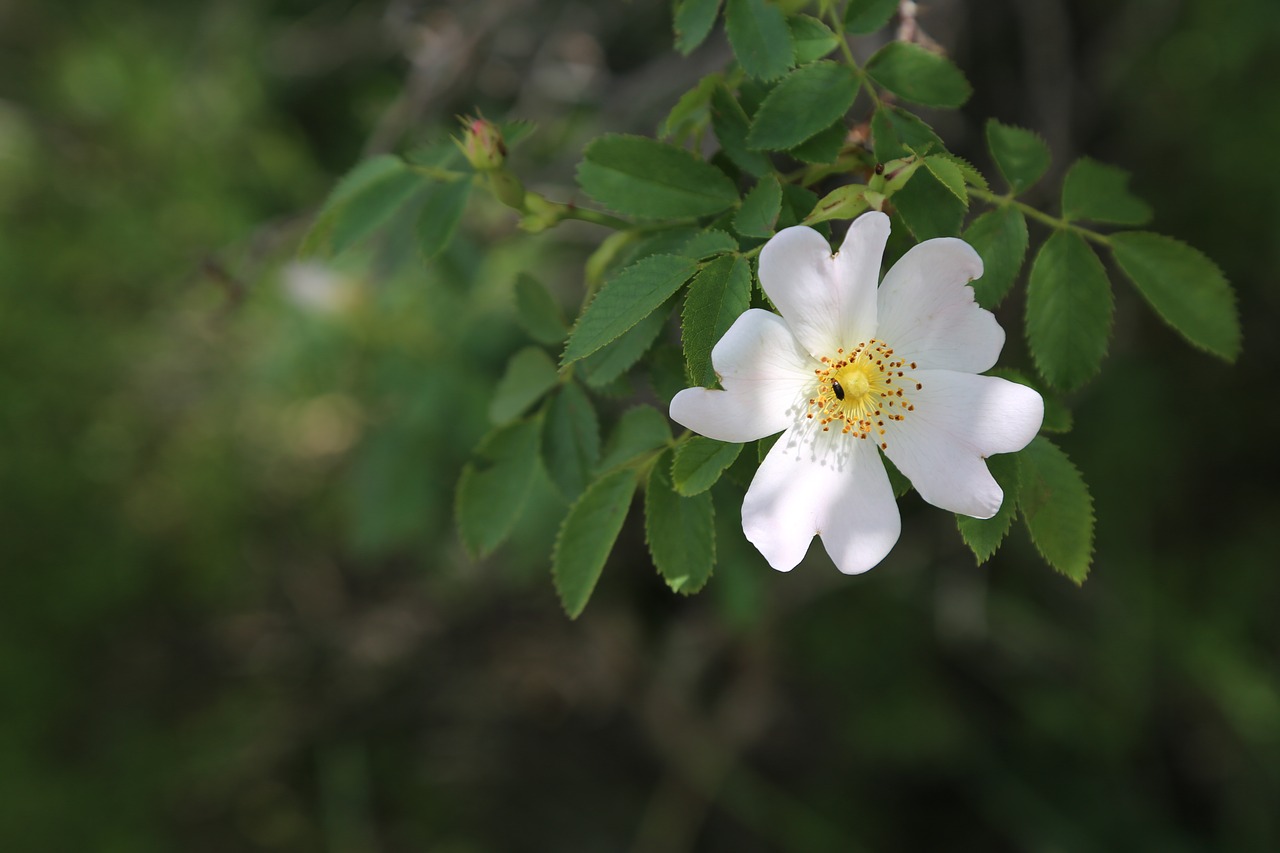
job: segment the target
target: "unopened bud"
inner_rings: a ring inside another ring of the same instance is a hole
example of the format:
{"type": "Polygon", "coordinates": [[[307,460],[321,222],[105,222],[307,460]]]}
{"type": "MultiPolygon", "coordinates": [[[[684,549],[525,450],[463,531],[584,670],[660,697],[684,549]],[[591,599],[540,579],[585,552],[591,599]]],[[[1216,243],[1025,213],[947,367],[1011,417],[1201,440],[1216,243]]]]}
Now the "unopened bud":
{"type": "Polygon", "coordinates": [[[489,172],[499,169],[503,166],[507,154],[507,150],[500,130],[496,125],[481,117],[461,119],[464,127],[463,137],[459,145],[469,163],[478,171],[489,172]]]}

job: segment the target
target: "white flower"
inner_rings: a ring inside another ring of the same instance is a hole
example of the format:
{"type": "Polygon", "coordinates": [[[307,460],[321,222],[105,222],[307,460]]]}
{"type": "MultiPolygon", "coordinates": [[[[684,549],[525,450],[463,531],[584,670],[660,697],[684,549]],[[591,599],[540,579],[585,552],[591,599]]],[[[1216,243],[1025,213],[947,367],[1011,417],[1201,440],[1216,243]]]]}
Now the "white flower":
{"type": "Polygon", "coordinates": [[[355,282],[333,269],[317,261],[290,261],[282,271],[282,285],[287,298],[297,306],[307,311],[323,315],[336,315],[345,312],[354,304],[357,290],[355,282]]]}
{"type": "Polygon", "coordinates": [[[759,260],[760,284],[782,315],[754,308],[741,315],[712,350],[712,361],[724,389],[685,388],[671,401],[671,418],[690,429],[721,442],[747,442],[783,431],[750,484],[742,508],[744,533],[776,570],[788,571],[801,561],[816,533],[839,570],[853,575],[880,563],[897,541],[902,524],[880,453],[884,452],[929,504],[984,519],[997,513],[1004,495],[983,461],[988,455],[1022,450],[1037,433],[1043,417],[1043,399],[1032,389],[1000,378],[978,375],[994,366],[1006,337],[992,314],[976,304],[969,282],[982,275],[982,260],[968,244],[956,238],[929,239],[908,251],[876,287],[890,222],[882,212],[868,212],[852,223],[840,251],[833,256],[826,239],[803,225],[779,231],[763,248],[759,260]]]}

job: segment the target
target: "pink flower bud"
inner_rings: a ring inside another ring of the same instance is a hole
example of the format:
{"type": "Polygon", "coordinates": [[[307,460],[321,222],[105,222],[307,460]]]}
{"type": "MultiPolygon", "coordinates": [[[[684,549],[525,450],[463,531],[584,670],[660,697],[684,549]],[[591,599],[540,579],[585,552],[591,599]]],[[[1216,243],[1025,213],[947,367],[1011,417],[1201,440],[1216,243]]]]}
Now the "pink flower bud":
{"type": "Polygon", "coordinates": [[[494,124],[480,117],[462,119],[464,133],[460,146],[469,163],[478,171],[488,172],[500,169],[504,163],[507,151],[500,129],[494,124]]]}

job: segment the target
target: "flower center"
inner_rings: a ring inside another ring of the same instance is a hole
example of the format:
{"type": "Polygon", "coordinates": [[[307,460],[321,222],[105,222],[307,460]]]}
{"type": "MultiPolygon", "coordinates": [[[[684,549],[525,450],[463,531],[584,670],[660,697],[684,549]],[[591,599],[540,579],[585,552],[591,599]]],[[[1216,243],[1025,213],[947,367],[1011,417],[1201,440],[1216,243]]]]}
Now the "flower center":
{"type": "Polygon", "coordinates": [[[916,369],[918,364],[895,357],[894,350],[884,342],[873,339],[855,346],[849,353],[841,347],[834,356],[821,358],[822,367],[815,370],[817,381],[813,397],[809,398],[807,418],[816,420],[824,432],[838,425],[842,434],[852,434],[863,440],[874,434],[882,449],[887,448],[885,422],[901,421],[915,408],[905,392],[922,389],[922,385],[905,372],[909,369],[916,369]]]}

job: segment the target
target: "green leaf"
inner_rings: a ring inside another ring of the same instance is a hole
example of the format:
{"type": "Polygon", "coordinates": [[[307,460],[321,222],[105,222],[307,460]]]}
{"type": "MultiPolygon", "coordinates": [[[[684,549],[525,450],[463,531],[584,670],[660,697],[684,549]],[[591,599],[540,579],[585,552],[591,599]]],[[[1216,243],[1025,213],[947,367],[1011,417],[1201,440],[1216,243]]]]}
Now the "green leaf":
{"type": "Polygon", "coordinates": [[[761,177],[772,173],[772,166],[767,156],[759,152],[748,149],[746,142],[750,121],[739,102],[724,86],[720,86],[712,93],[712,127],[724,153],[734,165],[751,175],[761,177]]]}
{"type": "Polygon", "coordinates": [[[984,263],[984,272],[982,277],[972,282],[977,303],[986,309],[994,309],[1009,292],[1023,264],[1028,246],[1028,231],[1024,215],[1011,205],[996,208],[980,216],[970,224],[963,237],[980,255],[984,263]]]}
{"type": "Polygon", "coordinates": [[[762,80],[773,80],[781,76],[794,65],[794,51],[790,29],[783,14],[776,6],[761,0],[726,0],[725,23],[727,34],[737,60],[747,74],[762,80]]]}
{"type": "Polygon", "coordinates": [[[1052,386],[1066,390],[1077,388],[1096,374],[1106,352],[1113,311],[1112,293],[1104,268],[1094,252],[1077,233],[1057,230],[1042,246],[1033,264],[1028,283],[1026,317],[1028,342],[1038,371],[1052,386]]]}
{"type": "Polygon", "coordinates": [[[590,387],[598,389],[608,385],[621,376],[639,360],[654,342],[665,326],[670,313],[671,306],[670,301],[651,313],[622,335],[580,362],[584,380],[590,387]]]}
{"type": "Polygon", "coordinates": [[[761,104],[753,119],[747,143],[751,149],[784,150],[798,145],[831,125],[845,115],[856,97],[860,84],[858,77],[846,65],[824,60],[799,67],[782,79],[761,104]]]}
{"type": "Polygon", "coordinates": [[[544,344],[556,344],[562,342],[567,336],[568,328],[561,309],[547,289],[537,279],[526,273],[519,273],[515,285],[516,311],[516,321],[534,340],[544,344]]]}
{"type": "Polygon", "coordinates": [[[788,19],[795,51],[795,60],[799,65],[823,58],[836,48],[839,42],[838,36],[820,20],[809,15],[802,14],[788,19]]]}
{"type": "Polygon", "coordinates": [[[689,379],[698,385],[709,386],[715,382],[715,375],[711,362],[711,350],[733,323],[750,306],[751,278],[749,262],[744,257],[724,255],[703,267],[691,282],[685,301],[682,317],[682,338],[689,379]]]}
{"type": "Polygon", "coordinates": [[[990,189],[988,182],[979,170],[969,162],[958,156],[948,153],[944,153],[939,156],[956,166],[962,175],[966,184],[986,191],[990,189]]]}
{"type": "Polygon", "coordinates": [[[460,536],[468,552],[474,557],[484,556],[496,549],[509,535],[519,517],[528,498],[538,465],[538,450],[541,422],[535,418],[498,428],[487,435],[476,450],[473,459],[464,466],[455,497],[455,513],[460,536]]]}
{"type": "Polygon", "coordinates": [[[678,0],[674,12],[675,47],[681,54],[686,56],[699,46],[711,31],[719,11],[720,0],[678,0]]]}
{"type": "Polygon", "coordinates": [[[567,382],[547,405],[543,435],[543,457],[550,477],[564,496],[571,501],[579,495],[590,480],[600,455],[600,441],[598,421],[593,405],[585,393],[576,383],[567,382]]]}
{"type": "Polygon", "coordinates": [[[986,140],[995,164],[1015,194],[1021,193],[1038,181],[1048,169],[1051,161],[1048,147],[1040,136],[1028,130],[1003,124],[991,118],[985,126],[986,140]]]}
{"type": "Polygon", "coordinates": [[[1232,363],[1241,351],[1241,330],[1234,294],[1228,281],[1213,261],[1196,249],[1173,238],[1149,232],[1121,232],[1112,235],[1110,244],[1117,264],[1164,321],[1194,345],[1232,363]]]}
{"type": "Polygon", "coordinates": [[[737,96],[742,108],[748,116],[753,116],[763,101],[777,84],[776,80],[766,81],[750,77],[738,81],[737,96]]]}
{"type": "MultiPolygon", "coordinates": [[[[780,433],[771,436],[767,436],[756,441],[755,444],[757,452],[757,464],[762,463],[772,449],[780,439],[782,434],[780,433]]],[[[887,457],[883,457],[887,463],[887,457]]]]}
{"type": "Polygon", "coordinates": [[[560,528],[553,556],[553,580],[565,613],[572,619],[580,615],[590,598],[627,515],[637,484],[636,472],[624,468],[606,475],[592,484],[571,508],[560,528]]]}
{"type": "Polygon", "coordinates": [[[445,136],[434,141],[412,147],[404,153],[403,158],[409,165],[424,166],[433,169],[467,169],[461,149],[454,140],[445,136]]]}
{"type": "Polygon", "coordinates": [[[865,196],[867,186],[860,184],[849,184],[833,190],[820,200],[809,215],[805,218],[804,225],[836,219],[851,219],[867,209],[869,204],[865,196]]]}
{"type": "Polygon", "coordinates": [[[425,258],[432,258],[448,246],[462,217],[472,186],[472,178],[467,177],[449,181],[428,181],[424,194],[424,203],[418,215],[416,225],[419,241],[419,249],[425,258]]]}
{"type": "Polygon", "coordinates": [[[700,494],[711,488],[720,477],[724,470],[730,466],[741,452],[743,444],[720,442],[693,434],[677,447],[672,466],[672,478],[676,491],[685,496],[700,494]]]}
{"type": "Polygon", "coordinates": [[[844,11],[844,21],[846,32],[859,35],[871,33],[885,26],[898,8],[898,0],[850,0],[844,11]]]}
{"type": "Polygon", "coordinates": [[[1062,196],[1063,218],[1072,221],[1079,220],[1137,226],[1149,223],[1153,212],[1148,204],[1132,195],[1128,189],[1129,174],[1122,169],[1082,157],[1069,170],[1064,180],[1062,196]]]}
{"type": "Polygon", "coordinates": [[[646,540],[654,565],[672,590],[685,595],[698,592],[710,578],[716,558],[713,501],[709,492],[690,497],[680,495],[674,490],[665,456],[651,468],[645,495],[645,530],[646,540]]]}
{"type": "Polygon", "coordinates": [[[1092,499],[1083,478],[1064,452],[1046,438],[1038,436],[1018,455],[1019,483],[1019,507],[1033,542],[1040,553],[1053,568],[1079,584],[1083,582],[1089,571],[1093,547],[1094,521],[1092,499]]]}
{"type": "Polygon", "coordinates": [[[719,213],[736,203],[739,196],[731,180],[722,172],[685,149],[642,137],[608,133],[596,139],[587,146],[577,172],[578,183],[586,193],[599,203],[620,213],[654,219],[693,217],[719,213]]]}
{"type": "Polygon", "coordinates": [[[879,50],[867,61],[865,70],[876,82],[903,99],[927,106],[955,108],[964,104],[972,93],[972,88],[961,71],[947,58],[911,43],[892,41],[879,50]]]}
{"type": "Polygon", "coordinates": [[[774,232],[782,201],[781,188],[776,178],[771,175],[760,180],[754,188],[748,193],[734,218],[734,228],[740,234],[747,237],[758,237],[765,238],[771,236],[774,232]]]}
{"type": "Polygon", "coordinates": [[[584,278],[589,291],[594,291],[607,274],[628,260],[633,260],[637,247],[645,241],[645,233],[637,229],[629,229],[615,232],[606,237],[588,257],[584,266],[584,278]]]}
{"type": "Polygon", "coordinates": [[[423,186],[424,179],[395,155],[381,155],[362,162],[339,181],[322,208],[299,250],[300,256],[333,256],[339,254],[380,227],[423,186]]]}
{"type": "Polygon", "coordinates": [[[693,225],[677,225],[669,227],[660,227],[656,230],[643,233],[639,240],[620,256],[624,259],[619,266],[624,267],[651,256],[663,254],[683,255],[693,258],[684,248],[702,234],[705,230],[693,225]]]}
{"type": "Polygon", "coordinates": [[[489,412],[490,420],[496,424],[506,423],[515,419],[556,385],[558,378],[556,366],[544,350],[538,347],[528,347],[516,353],[509,362],[505,373],[498,383],[490,401],[489,412]]]}
{"type": "Polygon", "coordinates": [[[682,286],[696,271],[698,263],[688,258],[676,255],[662,254],[645,258],[629,266],[604,284],[601,290],[586,308],[571,332],[561,363],[568,364],[589,355],[614,340],[651,313],[682,286]]]}
{"type": "Polygon", "coordinates": [[[535,131],[536,125],[535,121],[524,119],[516,119],[501,122],[499,128],[503,139],[508,149],[512,149],[535,131]]]}
{"type": "Polygon", "coordinates": [[[913,487],[909,479],[899,471],[892,461],[885,455],[881,452],[881,458],[895,498],[900,498],[906,495],[913,487]]]}
{"type": "Polygon", "coordinates": [[[787,150],[789,155],[803,162],[813,164],[829,164],[834,162],[845,147],[848,130],[842,118],[799,145],[787,150]]]}
{"type": "Polygon", "coordinates": [[[738,241],[727,232],[716,229],[708,229],[693,236],[679,249],[678,254],[696,260],[700,260],[707,257],[728,252],[736,252],[739,248],[738,241]]]}
{"type": "Polygon", "coordinates": [[[958,529],[963,540],[973,552],[979,565],[987,561],[996,551],[1011,527],[1017,512],[1019,489],[1019,473],[1018,458],[1016,454],[1001,454],[987,458],[986,463],[990,472],[1004,492],[1003,502],[996,515],[989,519],[979,519],[961,515],[956,516],[958,529]]]}
{"type": "Polygon", "coordinates": [[[672,435],[667,417],[649,405],[640,405],[624,412],[606,442],[604,453],[598,468],[606,472],[616,467],[627,464],[656,449],[671,443],[672,435]]]}
{"type": "Polygon", "coordinates": [[[661,123],[658,134],[663,140],[672,139],[678,140],[692,136],[700,129],[705,127],[709,120],[711,95],[723,80],[723,74],[715,73],[703,77],[694,88],[684,93],[661,123]]]}
{"type": "Polygon", "coordinates": [[[680,347],[669,344],[659,344],[647,359],[649,383],[658,399],[665,404],[669,404],[676,394],[687,386],[686,364],[680,347]]]}
{"type": "Polygon", "coordinates": [[[956,164],[944,156],[935,155],[924,158],[923,163],[926,169],[949,191],[957,198],[967,210],[968,200],[964,174],[956,164]]]}
{"type": "MultiPolygon", "coordinates": [[[[791,184],[786,184],[782,186],[783,196],[783,202],[777,225],[778,230],[800,223],[814,208],[818,201],[818,195],[807,188],[791,184]]],[[[824,233],[828,238],[830,233],[824,233]]]]}
{"type": "Polygon", "coordinates": [[[871,124],[875,158],[881,163],[918,153],[922,155],[934,150],[944,150],[943,143],[930,126],[910,112],[898,107],[881,105],[873,116],[871,124]]]}
{"type": "Polygon", "coordinates": [[[760,463],[756,456],[755,450],[761,442],[751,442],[746,445],[746,452],[741,454],[722,474],[722,481],[728,483],[733,488],[740,491],[744,491],[748,488],[756,473],[760,463]]]}
{"type": "Polygon", "coordinates": [[[892,204],[917,240],[921,241],[935,237],[958,236],[965,212],[965,205],[927,169],[918,169],[905,186],[892,196],[892,204]]]}

